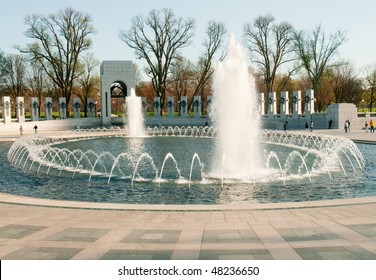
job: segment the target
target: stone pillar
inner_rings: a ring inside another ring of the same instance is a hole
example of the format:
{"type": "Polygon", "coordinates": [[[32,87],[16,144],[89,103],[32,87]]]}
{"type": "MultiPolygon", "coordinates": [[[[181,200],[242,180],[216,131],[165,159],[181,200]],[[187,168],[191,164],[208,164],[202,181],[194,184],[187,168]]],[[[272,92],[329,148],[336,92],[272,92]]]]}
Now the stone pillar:
{"type": "Polygon", "coordinates": [[[276,107],[276,92],[269,92],[268,95],[268,118],[274,118],[274,116],[277,112],[276,107]]]}
{"type": "Polygon", "coordinates": [[[161,106],[160,101],[160,97],[154,97],[153,107],[154,109],[154,117],[160,117],[160,108],[161,106]]]}
{"type": "Polygon", "coordinates": [[[52,98],[50,97],[45,97],[44,102],[44,107],[45,119],[48,120],[52,120],[53,118],[53,111],[52,106],[53,108],[52,98]]]}
{"type": "MultiPolygon", "coordinates": [[[[16,97],[16,113],[17,121],[20,123],[24,123],[25,121],[25,108],[24,97],[16,97]]],[[[36,108],[37,112],[36,117],[37,115],[36,120],[40,119],[39,118],[39,113],[38,104],[39,106],[37,99],[36,100],[37,103],[36,108]]],[[[31,109],[31,113],[33,114],[33,107],[31,109]]],[[[31,104],[33,104],[33,100],[31,100],[31,104]]],[[[32,119],[33,121],[33,116],[32,114],[32,119]]]]}
{"type": "Polygon", "coordinates": [[[66,98],[64,97],[59,97],[59,118],[61,119],[65,119],[67,118],[66,109],[67,106],[66,102],[66,98]]]}
{"type": "Polygon", "coordinates": [[[86,109],[87,113],[87,117],[95,117],[96,110],[95,106],[96,107],[95,103],[94,98],[88,97],[87,100],[86,109]]]}
{"type": "Polygon", "coordinates": [[[147,98],[145,97],[141,97],[142,107],[143,112],[145,117],[147,116],[147,98]]]}
{"type": "Polygon", "coordinates": [[[281,119],[285,119],[289,114],[289,95],[287,91],[280,93],[280,117],[281,119]]]}
{"type": "Polygon", "coordinates": [[[305,103],[305,112],[306,116],[309,115],[310,115],[315,112],[314,109],[314,91],[310,89],[308,90],[306,90],[305,103]]]}
{"type": "Polygon", "coordinates": [[[297,118],[302,114],[301,109],[301,91],[294,91],[293,94],[292,102],[293,108],[293,118],[297,118]]]}
{"type": "Polygon", "coordinates": [[[259,111],[260,115],[265,115],[265,102],[264,93],[259,93],[258,104],[259,111]]]}
{"type": "Polygon", "coordinates": [[[185,117],[189,116],[188,115],[188,107],[187,96],[181,96],[180,101],[180,116],[185,117]]]}
{"type": "Polygon", "coordinates": [[[168,113],[168,117],[174,117],[174,107],[175,109],[174,105],[175,106],[174,102],[174,98],[173,96],[169,96],[168,98],[167,107],[168,113]]]}
{"type": "Polygon", "coordinates": [[[30,102],[30,107],[31,121],[39,121],[39,102],[37,97],[31,97],[30,102]]]}
{"type": "Polygon", "coordinates": [[[197,118],[201,117],[201,96],[194,96],[193,106],[194,112],[194,117],[197,118]]]}
{"type": "MultiPolygon", "coordinates": [[[[102,124],[105,125],[111,125],[111,93],[106,91],[101,94],[101,110],[102,124]]],[[[102,88],[102,83],[101,86],[102,88]]]]}
{"type": "Polygon", "coordinates": [[[211,96],[207,96],[207,106],[206,104],[207,117],[211,118],[209,117],[211,117],[212,107],[212,96],[210,95],[211,96]]]}
{"type": "Polygon", "coordinates": [[[80,118],[81,116],[81,103],[79,98],[73,98],[73,102],[72,106],[73,112],[73,117],[76,118],[80,118]]]}
{"type": "Polygon", "coordinates": [[[2,99],[2,114],[4,121],[5,124],[10,124],[11,122],[11,106],[10,97],[8,96],[3,96],[2,99]]]}

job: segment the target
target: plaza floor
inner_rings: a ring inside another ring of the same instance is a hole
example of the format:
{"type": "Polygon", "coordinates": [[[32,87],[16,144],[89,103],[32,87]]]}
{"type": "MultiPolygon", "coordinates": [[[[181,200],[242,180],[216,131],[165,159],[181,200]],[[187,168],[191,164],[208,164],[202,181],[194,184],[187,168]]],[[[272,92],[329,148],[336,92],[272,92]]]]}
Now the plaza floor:
{"type": "MultiPolygon", "coordinates": [[[[106,260],[129,259],[153,260],[186,259],[190,260],[207,259],[258,259],[262,260],[307,259],[321,260],[376,259],[376,197],[370,197],[327,201],[242,205],[182,206],[127,205],[117,204],[61,201],[29,198],[0,193],[0,259],[24,260],[57,259],[87,260],[98,259],[106,260]]],[[[361,130],[345,134],[338,130],[318,131],[343,136],[359,141],[375,142],[376,134],[365,133],[361,130]]]]}

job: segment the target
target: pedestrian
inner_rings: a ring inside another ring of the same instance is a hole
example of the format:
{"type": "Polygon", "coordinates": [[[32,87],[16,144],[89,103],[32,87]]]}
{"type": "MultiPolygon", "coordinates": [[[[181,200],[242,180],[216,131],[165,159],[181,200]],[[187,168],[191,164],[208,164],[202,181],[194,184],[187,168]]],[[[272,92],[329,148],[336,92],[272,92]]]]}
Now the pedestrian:
{"type": "Polygon", "coordinates": [[[313,131],[314,122],[312,121],[311,120],[310,127],[310,131],[313,131]]]}
{"type": "Polygon", "coordinates": [[[288,121],[286,120],[284,124],[284,131],[286,131],[288,126],[288,121]]]}
{"type": "Polygon", "coordinates": [[[373,119],[371,119],[369,124],[370,126],[370,132],[374,133],[374,127],[375,123],[374,123],[373,119]]]}
{"type": "Polygon", "coordinates": [[[348,129],[349,125],[347,119],[344,124],[344,130],[346,134],[348,131],[348,129]]]}
{"type": "Polygon", "coordinates": [[[347,120],[348,126],[348,131],[350,134],[350,122],[351,121],[347,120]]]}
{"type": "Polygon", "coordinates": [[[332,125],[332,119],[330,119],[328,123],[328,129],[331,129],[332,125]]]}
{"type": "Polygon", "coordinates": [[[309,125],[307,120],[305,124],[305,129],[308,130],[309,129],[309,125]]]}
{"type": "Polygon", "coordinates": [[[35,132],[36,134],[37,132],[38,126],[36,124],[33,128],[35,132]]]}
{"type": "Polygon", "coordinates": [[[23,134],[23,128],[21,124],[19,131],[20,129],[20,136],[24,135],[23,134]]]}
{"type": "Polygon", "coordinates": [[[365,121],[365,132],[368,133],[368,123],[369,122],[365,121]]]}

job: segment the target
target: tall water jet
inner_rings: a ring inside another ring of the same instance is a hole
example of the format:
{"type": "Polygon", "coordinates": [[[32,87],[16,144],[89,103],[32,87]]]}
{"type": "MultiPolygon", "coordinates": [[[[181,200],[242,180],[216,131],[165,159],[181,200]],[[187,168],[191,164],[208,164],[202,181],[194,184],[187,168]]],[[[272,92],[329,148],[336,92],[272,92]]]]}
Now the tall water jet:
{"type": "Polygon", "coordinates": [[[130,96],[126,98],[126,105],[127,127],[129,136],[135,137],[144,136],[145,134],[144,119],[142,111],[142,102],[141,97],[136,96],[135,91],[132,87],[131,89],[130,96]]]}
{"type": "Polygon", "coordinates": [[[214,90],[212,108],[212,119],[218,130],[218,137],[214,163],[212,173],[220,175],[223,164],[223,159],[225,158],[224,169],[224,176],[228,178],[243,179],[253,179],[260,176],[261,165],[259,144],[260,118],[257,108],[257,100],[253,77],[251,76],[244,51],[243,46],[235,40],[234,36],[231,36],[226,57],[222,62],[218,62],[214,72],[213,85],[214,90]]]}

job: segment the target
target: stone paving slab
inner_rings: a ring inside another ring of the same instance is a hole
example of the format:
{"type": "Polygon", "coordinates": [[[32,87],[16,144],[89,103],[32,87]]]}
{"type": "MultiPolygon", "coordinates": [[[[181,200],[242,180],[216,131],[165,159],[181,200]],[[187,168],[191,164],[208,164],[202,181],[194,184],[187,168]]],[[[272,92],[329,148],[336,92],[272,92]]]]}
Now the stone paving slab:
{"type": "Polygon", "coordinates": [[[333,200],[332,203],[312,202],[305,206],[300,203],[274,204],[265,204],[264,208],[251,206],[238,209],[219,208],[193,209],[185,210],[176,205],[174,209],[167,209],[144,206],[144,209],[128,209],[119,203],[117,210],[114,204],[109,208],[101,208],[94,202],[89,208],[86,202],[82,208],[77,204],[68,205],[63,201],[49,201],[48,206],[37,204],[32,198],[18,197],[13,198],[9,195],[0,194],[0,259],[107,259],[177,259],[195,260],[200,259],[228,259],[232,260],[245,259],[277,260],[290,259],[294,260],[305,259],[328,260],[347,259],[363,259],[372,260],[376,259],[376,197],[368,197],[361,199],[333,200]]]}

